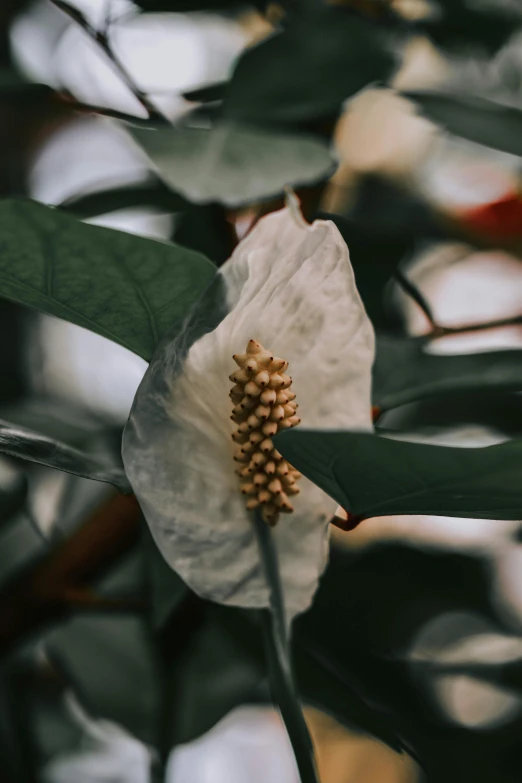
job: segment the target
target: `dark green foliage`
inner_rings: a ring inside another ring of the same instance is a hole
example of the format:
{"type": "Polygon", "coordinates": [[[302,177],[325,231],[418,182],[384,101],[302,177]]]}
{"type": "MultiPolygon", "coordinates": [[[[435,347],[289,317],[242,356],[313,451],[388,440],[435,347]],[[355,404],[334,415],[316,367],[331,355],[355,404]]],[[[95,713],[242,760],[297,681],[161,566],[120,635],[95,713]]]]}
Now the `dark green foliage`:
{"type": "Polygon", "coordinates": [[[346,510],[358,516],[368,517],[401,514],[420,514],[491,519],[519,520],[522,515],[522,485],[519,479],[522,454],[522,441],[518,440],[484,448],[453,448],[398,441],[370,434],[305,430],[283,432],[276,439],[278,449],[294,466],[331,496],[346,510]]]}
{"type": "Polygon", "coordinates": [[[85,194],[77,197],[71,198],[59,205],[61,209],[81,219],[86,219],[114,212],[120,210],[132,208],[146,207],[158,212],[175,213],[185,209],[191,205],[184,198],[168,188],[159,180],[137,184],[133,186],[122,186],[85,194]]]}
{"type": "Polygon", "coordinates": [[[522,389],[522,352],[513,350],[457,355],[439,355],[427,352],[429,341],[422,337],[408,337],[382,334],[377,337],[376,358],[373,373],[373,403],[384,409],[393,408],[426,397],[459,392],[486,391],[516,391],[522,389]]]}
{"type": "Polygon", "coordinates": [[[24,473],[16,468],[9,460],[2,460],[0,463],[0,525],[12,518],[14,514],[22,510],[26,502],[28,486],[26,477],[24,473]]]}
{"type": "Polygon", "coordinates": [[[522,112],[519,108],[503,105],[479,96],[419,90],[405,93],[405,95],[416,103],[420,112],[430,120],[454,134],[473,142],[515,155],[522,156],[522,112]]]}
{"type": "Polygon", "coordinates": [[[0,202],[0,292],[5,297],[84,327],[118,343],[146,359],[150,358],[159,340],[176,323],[180,323],[192,304],[214,275],[214,267],[202,256],[185,249],[107,229],[83,224],[60,212],[30,201],[7,201],[0,202]]]}
{"type": "Polygon", "coordinates": [[[30,82],[23,77],[16,71],[4,68],[0,68],[0,98],[6,98],[10,101],[26,104],[30,103],[34,104],[48,99],[52,95],[53,91],[48,85],[30,82]]]}
{"type": "Polygon", "coordinates": [[[315,119],[335,117],[344,101],[372,82],[387,80],[395,67],[395,58],[387,49],[382,33],[374,24],[346,10],[318,6],[296,16],[285,29],[245,52],[239,60],[226,91],[223,109],[225,117],[239,121],[266,124],[297,124],[315,119]]]}
{"type": "Polygon", "coordinates": [[[494,1],[474,5],[464,0],[438,0],[435,10],[419,27],[438,45],[457,54],[481,51],[493,54],[499,49],[513,33],[522,20],[521,14],[515,10],[515,3],[509,11],[506,7],[498,7],[494,1]]]}
{"type": "Polygon", "coordinates": [[[226,220],[226,212],[223,206],[219,204],[211,204],[207,205],[194,206],[176,217],[174,240],[180,245],[203,254],[211,260],[219,267],[231,256],[236,240],[233,225],[226,220]]]}
{"type": "Polygon", "coordinates": [[[183,96],[186,100],[190,101],[207,103],[213,102],[222,101],[225,95],[227,82],[217,82],[194,89],[184,93],[183,96]]]}
{"type": "Polygon", "coordinates": [[[179,13],[186,12],[209,11],[214,12],[233,11],[237,11],[252,5],[263,7],[261,2],[248,3],[241,0],[136,0],[136,5],[146,12],[175,12],[179,13]]]}

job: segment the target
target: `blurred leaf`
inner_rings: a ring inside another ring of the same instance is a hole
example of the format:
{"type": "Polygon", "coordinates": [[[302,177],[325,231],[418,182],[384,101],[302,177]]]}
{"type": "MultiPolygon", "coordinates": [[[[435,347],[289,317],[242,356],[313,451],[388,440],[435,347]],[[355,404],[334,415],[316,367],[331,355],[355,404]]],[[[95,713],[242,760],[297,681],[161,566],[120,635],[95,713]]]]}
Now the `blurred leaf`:
{"type": "Polygon", "coordinates": [[[395,65],[395,57],[386,49],[383,34],[376,25],[344,9],[318,6],[311,11],[297,15],[283,32],[279,32],[246,51],[240,58],[227,88],[223,108],[224,116],[240,121],[259,123],[296,123],[337,114],[343,102],[371,83],[388,79],[395,65]]]}
{"type": "Polygon", "coordinates": [[[482,49],[493,55],[502,46],[513,33],[521,19],[520,14],[515,11],[515,6],[509,10],[506,6],[497,8],[494,1],[487,8],[486,3],[481,7],[472,7],[464,0],[438,0],[439,13],[432,13],[429,18],[418,25],[419,29],[426,33],[435,43],[442,47],[460,54],[463,50],[476,49],[482,49]]]}
{"type": "MultiPolygon", "coordinates": [[[[135,0],[137,6],[146,12],[174,12],[179,13],[201,11],[224,11],[230,9],[238,9],[248,7],[249,4],[244,2],[244,0],[135,0]]],[[[252,2],[250,5],[262,7],[262,3],[252,2]]]]}
{"type": "Polygon", "coordinates": [[[320,219],[332,220],[339,230],[349,249],[350,259],[354,272],[358,290],[374,327],[389,325],[384,305],[384,289],[400,262],[412,256],[415,248],[415,237],[411,234],[376,229],[374,224],[365,225],[362,221],[325,213],[319,213],[315,216],[320,219]]]}
{"type": "MultiPolygon", "coordinates": [[[[210,729],[231,710],[241,705],[272,702],[268,685],[264,645],[257,612],[243,610],[204,603],[200,625],[173,670],[173,692],[180,701],[173,720],[170,741],[176,743],[189,742],[210,729]]],[[[300,694],[304,703],[319,707],[353,728],[374,735],[397,750],[403,746],[396,733],[393,721],[380,710],[367,703],[345,677],[339,676],[338,665],[333,663],[330,656],[314,655],[299,635],[293,643],[294,666],[300,694]]],[[[322,618],[336,628],[339,636],[345,637],[344,628],[345,619],[340,613],[335,617],[321,611],[322,618]]],[[[297,628],[315,611],[313,606],[297,623],[297,628]]]]}
{"type": "Polygon", "coordinates": [[[174,612],[191,593],[190,589],[176,572],[166,562],[153,539],[149,527],[144,525],[142,545],[141,549],[144,562],[144,579],[147,584],[151,608],[151,624],[154,631],[162,630],[172,616],[174,612]]]}
{"type": "MultiPolygon", "coordinates": [[[[425,625],[441,613],[476,612],[493,619],[496,609],[490,585],[490,566],[474,556],[409,547],[407,542],[376,542],[368,547],[350,546],[348,533],[346,546],[332,546],[329,564],[319,586],[311,610],[298,618],[294,625],[294,643],[297,650],[304,648],[319,668],[308,672],[309,684],[317,694],[316,704],[350,726],[350,711],[342,696],[347,691],[353,690],[374,717],[374,726],[385,725],[399,747],[411,748],[423,767],[428,783],[461,783],[465,780],[510,783],[518,778],[505,770],[497,776],[499,753],[505,753],[507,738],[515,750],[517,744],[493,727],[489,732],[487,727],[466,729],[444,721],[405,659],[425,625]],[[319,675],[323,668],[330,674],[332,684],[323,686],[319,675]]],[[[512,737],[519,736],[520,724],[512,727],[512,737]]]]}
{"type": "Polygon", "coordinates": [[[112,614],[102,615],[93,615],[86,617],[75,617],[47,635],[46,649],[51,659],[72,684],[83,702],[92,714],[113,721],[122,726],[144,742],[154,744],[158,727],[158,706],[160,702],[159,680],[157,673],[158,663],[144,618],[112,614]]]}
{"type": "Polygon", "coordinates": [[[6,200],[0,203],[0,295],[84,327],[118,343],[146,359],[150,359],[156,345],[166,332],[183,319],[191,305],[206,287],[215,272],[213,265],[201,255],[179,247],[104,228],[84,224],[54,209],[29,201],[6,200]]]}
{"type": "Polygon", "coordinates": [[[262,642],[255,625],[245,623],[244,612],[207,603],[202,603],[199,610],[202,614],[197,626],[190,635],[190,641],[183,646],[174,666],[167,667],[167,682],[171,697],[165,705],[165,715],[169,728],[166,745],[171,748],[173,744],[188,742],[207,732],[231,710],[240,705],[267,702],[269,698],[262,642]],[[251,643],[258,647],[254,652],[251,648],[251,643]]]}
{"type": "Polygon", "coordinates": [[[10,69],[0,68],[0,96],[22,101],[30,101],[46,99],[53,93],[52,88],[47,85],[28,81],[19,73],[10,69]]]}
{"type": "Polygon", "coordinates": [[[476,391],[522,390],[522,351],[511,350],[455,355],[438,355],[425,352],[428,341],[422,337],[396,337],[388,335],[378,335],[376,357],[373,370],[373,403],[386,410],[423,398],[448,393],[476,391]]]}
{"type": "Polygon", "coordinates": [[[10,461],[0,458],[0,524],[11,519],[14,514],[22,510],[27,499],[28,487],[27,478],[23,472],[15,467],[10,461]]]}
{"type": "Polygon", "coordinates": [[[405,92],[404,95],[416,103],[425,117],[431,121],[442,126],[451,133],[473,142],[511,154],[522,156],[522,110],[494,102],[478,96],[418,90],[405,92]]]}
{"type": "Polygon", "coordinates": [[[0,420],[0,452],[10,456],[36,463],[94,480],[111,483],[123,492],[130,492],[130,486],[124,472],[121,460],[107,454],[102,457],[95,456],[70,446],[62,442],[0,420]]]}
{"type": "Polygon", "coordinates": [[[346,510],[363,518],[403,514],[419,514],[490,519],[518,520],[522,518],[522,483],[520,479],[520,463],[522,456],[522,439],[484,448],[453,448],[397,441],[370,434],[297,429],[276,436],[277,448],[294,466],[331,496],[346,510]]]}
{"type": "Polygon", "coordinates": [[[222,101],[225,95],[227,82],[215,82],[183,93],[183,97],[188,101],[195,102],[204,102],[202,103],[222,101]]]}
{"type": "Polygon", "coordinates": [[[194,203],[202,204],[216,201],[232,207],[278,195],[283,191],[285,185],[303,185],[317,182],[333,172],[334,160],[326,143],[312,136],[255,129],[229,123],[220,123],[209,130],[201,128],[153,129],[132,128],[128,130],[143,148],[156,168],[156,173],[171,187],[194,203]]]}
{"type": "Polygon", "coordinates": [[[81,219],[86,219],[124,209],[144,207],[149,207],[159,212],[175,213],[185,209],[191,205],[185,199],[168,188],[161,181],[147,183],[143,183],[132,186],[123,186],[85,194],[68,199],[58,206],[63,210],[81,219]]]}
{"type": "Polygon", "coordinates": [[[11,518],[9,525],[3,525],[0,531],[0,584],[2,588],[21,571],[42,556],[46,550],[48,544],[34,522],[27,513],[22,512],[11,518]]]}

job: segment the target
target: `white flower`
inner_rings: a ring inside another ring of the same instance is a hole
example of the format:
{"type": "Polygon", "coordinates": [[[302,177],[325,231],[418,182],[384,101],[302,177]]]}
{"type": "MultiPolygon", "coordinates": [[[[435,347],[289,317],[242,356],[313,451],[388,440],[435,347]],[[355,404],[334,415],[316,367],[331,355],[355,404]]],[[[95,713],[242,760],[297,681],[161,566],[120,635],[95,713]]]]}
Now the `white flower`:
{"type": "MultiPolygon", "coordinates": [[[[137,393],[123,440],[123,455],[126,471],[157,543],[167,561],[199,596],[227,604],[258,608],[268,606],[268,593],[250,513],[246,510],[235,467],[229,376],[237,367],[231,355],[242,352],[252,338],[288,362],[303,428],[371,429],[370,394],[374,341],[373,331],[357,291],[346,245],[333,222],[316,220],[310,227],[290,208],[262,218],[222,268],[190,316],[183,331],[161,345],[153,359],[137,393]]],[[[286,608],[290,617],[308,608],[327,560],[328,522],[337,504],[304,477],[300,482],[301,493],[291,500],[296,512],[283,516],[273,531],[285,593],[286,608]]]]}

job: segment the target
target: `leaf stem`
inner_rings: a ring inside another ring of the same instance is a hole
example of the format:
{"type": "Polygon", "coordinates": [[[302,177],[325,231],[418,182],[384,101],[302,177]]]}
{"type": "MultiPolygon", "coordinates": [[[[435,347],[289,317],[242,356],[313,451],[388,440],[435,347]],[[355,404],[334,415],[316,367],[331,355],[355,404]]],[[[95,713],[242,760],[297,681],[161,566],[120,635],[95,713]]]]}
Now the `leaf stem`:
{"type": "Polygon", "coordinates": [[[283,589],[278,564],[277,554],[270,528],[262,518],[260,513],[257,509],[253,515],[255,528],[262,562],[269,590],[270,610],[262,610],[260,614],[269,670],[270,683],[274,698],[278,705],[291,743],[302,783],[319,783],[316,769],[312,742],[304,717],[294,682],[291,664],[289,636],[285,610],[283,589]]]}

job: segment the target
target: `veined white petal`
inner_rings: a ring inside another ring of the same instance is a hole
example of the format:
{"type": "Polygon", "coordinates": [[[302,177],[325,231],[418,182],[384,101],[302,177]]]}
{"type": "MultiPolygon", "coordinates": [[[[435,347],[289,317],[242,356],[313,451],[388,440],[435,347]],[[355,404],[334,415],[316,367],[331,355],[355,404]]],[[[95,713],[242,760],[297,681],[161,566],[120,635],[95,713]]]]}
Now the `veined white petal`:
{"type": "MultiPolygon", "coordinates": [[[[243,352],[249,339],[255,339],[288,361],[302,421],[309,428],[371,428],[370,392],[374,342],[373,331],[358,294],[345,243],[333,222],[317,220],[311,227],[286,209],[263,218],[236,250],[192,313],[184,332],[161,345],[140,386],[124,436],[123,456],[128,475],[159,547],[168,562],[199,595],[219,602],[250,607],[268,606],[268,595],[254,531],[234,469],[229,374],[236,368],[231,355],[243,352]]],[[[336,504],[312,483],[303,478],[299,495],[292,499],[296,512],[282,518],[274,531],[289,616],[308,608],[327,558],[327,524],[336,504]]]]}

